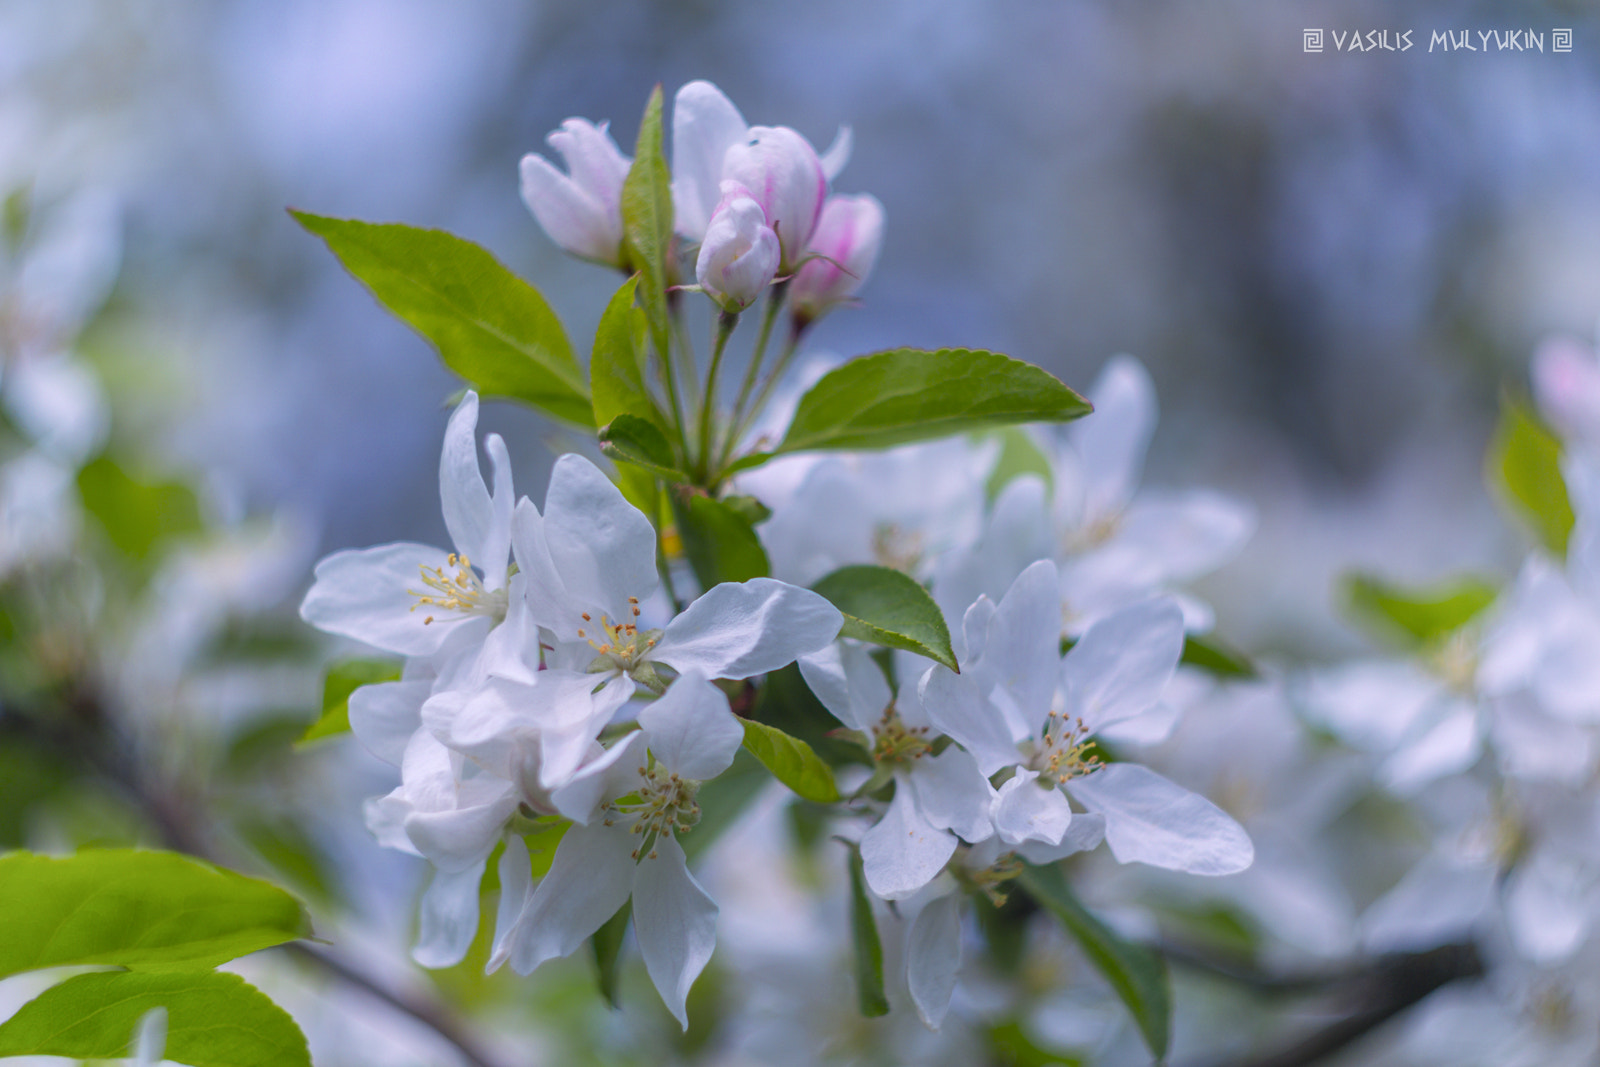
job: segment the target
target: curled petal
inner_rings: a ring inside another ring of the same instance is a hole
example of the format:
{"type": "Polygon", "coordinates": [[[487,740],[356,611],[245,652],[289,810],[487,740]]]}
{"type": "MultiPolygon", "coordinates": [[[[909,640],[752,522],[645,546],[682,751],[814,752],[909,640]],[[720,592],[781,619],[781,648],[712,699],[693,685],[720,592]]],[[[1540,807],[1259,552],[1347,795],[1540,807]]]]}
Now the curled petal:
{"type": "Polygon", "coordinates": [[[422,900],[417,941],[412,950],[413,959],[422,966],[430,968],[450,967],[463,959],[477,931],[479,916],[479,890],[487,859],[486,855],[475,864],[456,872],[436,871],[422,900]]]}
{"type": "Polygon", "coordinates": [[[715,85],[706,81],[693,81],[680,88],[675,96],[673,122],[672,187],[677,231],[692,241],[701,241],[719,199],[724,158],[731,147],[746,138],[749,128],[735,106],[715,85]]]}
{"type": "Polygon", "coordinates": [[[775,670],[806,654],[818,651],[834,640],[843,624],[843,617],[832,604],[815,592],[770,579],[758,578],[741,583],[720,583],[700,597],[668,625],[651,658],[665,663],[681,672],[697,670],[708,678],[741,679],[775,670]]]}

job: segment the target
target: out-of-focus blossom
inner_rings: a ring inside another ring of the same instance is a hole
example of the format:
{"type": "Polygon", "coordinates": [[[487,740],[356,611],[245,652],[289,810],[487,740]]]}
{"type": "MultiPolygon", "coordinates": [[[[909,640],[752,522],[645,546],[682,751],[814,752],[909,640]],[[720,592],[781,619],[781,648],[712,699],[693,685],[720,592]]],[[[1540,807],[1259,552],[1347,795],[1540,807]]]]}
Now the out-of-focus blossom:
{"type": "Polygon", "coordinates": [[[621,194],[631,161],[623,155],[608,132],[607,123],[593,124],[581,118],[569,118],[546,139],[563,158],[569,171],[565,175],[541,155],[532,152],[521,159],[520,170],[522,198],[551,239],[573,255],[610,266],[623,267],[621,194]]]}
{"type": "Polygon", "coordinates": [[[1541,411],[1563,436],[1589,449],[1600,449],[1600,362],[1593,347],[1567,336],[1558,336],[1543,342],[1532,361],[1531,376],[1535,399],[1541,411]]]}
{"type": "Polygon", "coordinates": [[[869,194],[832,196],[825,203],[806,252],[823,258],[813,259],[801,266],[790,286],[789,296],[794,317],[802,326],[822,316],[838,304],[854,295],[872,271],[878,257],[883,237],[884,211],[878,200],[869,194]]]}
{"type": "Polygon", "coordinates": [[[1177,595],[1190,631],[1207,630],[1213,622],[1210,607],[1192,597],[1175,593],[1173,587],[1204,575],[1234,557],[1254,529],[1254,512],[1247,504],[1212,490],[1155,491],[1138,488],[1145,452],[1156,423],[1156,397],[1148,375],[1137,359],[1122,355],[1109,363],[1088,395],[1096,410],[1070,427],[1052,464],[1055,498],[1040,477],[1026,474],[1009,482],[997,498],[983,533],[969,550],[950,554],[936,569],[934,593],[951,622],[980,594],[996,598],[1032,560],[1051,557],[1058,561],[1065,631],[1078,635],[1099,618],[1160,593],[1177,595]]]}
{"type": "Polygon", "coordinates": [[[722,183],[722,199],[713,212],[697,257],[696,272],[698,282],[726,312],[739,312],[753,303],[775,276],[780,263],[780,238],[769,224],[762,207],[744,186],[733,180],[722,183]]]}

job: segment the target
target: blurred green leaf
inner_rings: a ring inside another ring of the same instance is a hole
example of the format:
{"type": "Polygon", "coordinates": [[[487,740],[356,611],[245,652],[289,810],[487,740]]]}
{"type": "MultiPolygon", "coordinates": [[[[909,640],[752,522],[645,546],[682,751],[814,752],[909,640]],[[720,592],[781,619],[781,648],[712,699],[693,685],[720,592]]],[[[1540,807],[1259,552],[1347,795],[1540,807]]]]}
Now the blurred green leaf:
{"type": "Polygon", "coordinates": [[[274,886],[171,852],[110,849],[57,858],[16,851],[0,857],[0,914],[5,916],[5,937],[0,939],[0,977],[45,967],[86,964],[110,964],[146,970],[207,968],[259,949],[312,935],[310,919],[297,900],[274,886]]]}
{"type": "Polygon", "coordinates": [[[855,358],[825,375],[802,398],[777,453],[822,449],[876,449],[999,425],[1046,421],[1067,421],[1090,413],[1088,402],[1042,369],[994,352],[963,349],[918,350],[895,349],[855,358]]]}
{"type": "Polygon", "coordinates": [[[48,1055],[87,1059],[112,1059],[130,1055],[134,1035],[145,1014],[158,1006],[167,1009],[167,1024],[164,1060],[201,1067],[312,1067],[305,1037],[289,1014],[235,974],[206,971],[181,973],[107,972],[79,975],[49,989],[23,1007],[0,1027],[0,1056],[48,1055]]]}
{"type": "Polygon", "coordinates": [[[298,821],[285,815],[256,813],[242,817],[235,824],[236,832],[267,866],[299,892],[325,907],[347,903],[341,894],[335,865],[317,842],[298,821]]]}
{"type": "Polygon", "coordinates": [[[290,211],[306,230],[323,238],[345,267],[368,287],[380,302],[434,344],[446,365],[486,396],[520,400],[565,421],[588,429],[594,425],[589,390],[561,324],[538,290],[512,273],[482,247],[446,232],[394,224],[377,224],[290,211]]]}
{"type": "Polygon", "coordinates": [[[744,718],[744,748],[752,753],[782,783],[802,798],[820,803],[832,803],[840,798],[831,770],[804,741],[795,738],[772,726],[744,718]]]}
{"type": "Polygon", "coordinates": [[[632,265],[642,273],[641,300],[656,350],[664,360],[669,351],[669,330],[666,288],[669,284],[669,260],[673,230],[673,211],[669,170],[663,152],[662,117],[663,93],[658,83],[649,98],[641,123],[635,149],[635,157],[624,182],[621,198],[625,242],[632,265]]]}
{"type": "Polygon", "coordinates": [[[987,434],[979,435],[979,440],[992,440],[999,443],[1000,451],[986,484],[986,494],[991,502],[1008,483],[1018,477],[1028,474],[1040,477],[1048,488],[1052,487],[1054,474],[1050,459],[1029,434],[1019,426],[1008,426],[987,434]]]}
{"type": "Polygon", "coordinates": [[[811,586],[846,616],[840,635],[916,653],[959,672],[947,626],[940,610],[927,591],[914,578],[891,568],[875,565],[850,565],[834,571],[811,586]]]}
{"type": "Polygon", "coordinates": [[[1038,903],[1053,913],[1131,1012],[1149,1049],[1159,1061],[1164,1058],[1170,1041],[1171,993],[1164,959],[1150,949],[1126,941],[1089,912],[1072,891],[1058,865],[1025,868],[1018,883],[1038,903]]]}
{"type": "Polygon", "coordinates": [[[72,780],[71,771],[59,757],[38,746],[19,739],[6,737],[0,739],[0,849],[18,848],[25,843],[31,819],[36,813],[37,806],[46,803],[61,792],[72,780]]]}
{"type": "Polygon", "coordinates": [[[1257,676],[1255,668],[1243,654],[1231,648],[1214,635],[1201,635],[1187,634],[1185,640],[1180,662],[1198,668],[1218,677],[1227,678],[1253,678],[1257,676]]]}
{"type": "Polygon", "coordinates": [[[848,854],[851,891],[851,924],[854,952],[854,968],[860,1013],[867,1017],[880,1017],[888,1013],[889,1006],[885,991],[882,947],[865,881],[863,862],[858,848],[850,844],[848,854]]]}
{"type": "Polygon", "coordinates": [[[301,745],[323,738],[347,733],[350,729],[348,703],[352,693],[363,686],[398,680],[401,676],[402,663],[396,660],[373,658],[349,658],[332,663],[325,672],[321,715],[305,732],[300,739],[301,745]]]}
{"type": "Polygon", "coordinates": [[[702,814],[690,832],[681,836],[680,842],[688,859],[693,860],[701,855],[734,823],[770,780],[769,774],[751,754],[741,748],[729,769],[715,778],[702,784],[695,798],[702,814]]]}
{"type": "Polygon", "coordinates": [[[1560,468],[1561,444],[1539,419],[1535,412],[1509,395],[1502,396],[1500,420],[1488,450],[1485,474],[1490,485],[1516,517],[1530,527],[1539,543],[1563,559],[1575,519],[1560,468]]]}
{"type": "Polygon", "coordinates": [[[590,937],[590,943],[597,970],[597,980],[601,994],[614,1009],[621,1009],[617,970],[625,935],[631,916],[631,901],[626,903],[590,937]]]}
{"type": "Polygon", "coordinates": [[[1429,644],[1449,635],[1487,608],[1499,593],[1494,584],[1475,576],[1460,576],[1422,587],[1404,587],[1363,573],[1346,575],[1341,583],[1344,600],[1354,618],[1380,638],[1407,648],[1429,644]]]}
{"type": "Polygon", "coordinates": [[[178,482],[145,482],[130,476],[108,455],[103,455],[84,466],[78,473],[77,484],[85,510],[100,522],[114,548],[137,563],[148,560],[156,549],[172,539],[198,534],[203,528],[198,502],[192,490],[178,482]]]}
{"type": "Polygon", "coordinates": [[[991,1055],[990,1067],[1083,1067],[1088,1061],[1081,1056],[1045,1049],[1033,1040],[1018,1020],[1012,1019],[990,1026],[985,1034],[991,1055]]]}
{"type": "Polygon", "coordinates": [[[673,491],[669,493],[676,526],[687,558],[702,588],[707,590],[722,582],[737,582],[770,575],[770,565],[764,549],[750,521],[738,510],[722,502],[698,493],[673,491]]]}

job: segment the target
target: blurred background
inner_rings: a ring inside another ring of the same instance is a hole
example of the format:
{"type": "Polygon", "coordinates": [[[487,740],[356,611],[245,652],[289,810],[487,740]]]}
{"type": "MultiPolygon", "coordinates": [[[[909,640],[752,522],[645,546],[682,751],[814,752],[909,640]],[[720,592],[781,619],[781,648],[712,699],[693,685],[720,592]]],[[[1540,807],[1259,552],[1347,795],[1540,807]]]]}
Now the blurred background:
{"type": "MultiPolygon", "coordinates": [[[[1147,482],[1216,485],[1253,498],[1263,519],[1252,548],[1203,590],[1218,604],[1223,632],[1248,648],[1325,656],[1345,651],[1326,604],[1331,576],[1354,561],[1411,580],[1471,567],[1508,573],[1515,553],[1481,486],[1480,462],[1501,388],[1523,388],[1527,356],[1547,332],[1593,334],[1600,304],[1600,35],[1587,5],[1448,3],[985,4],[912,0],[867,4],[417,2],[413,0],[122,0],[0,4],[0,166],[47,199],[56,190],[96,190],[121,253],[114,289],[79,343],[118,397],[115,433],[139,440],[207,486],[215,507],[295,515],[322,551],[401,538],[440,539],[434,460],[452,382],[425,343],[387,315],[283,209],[446,227],[484,244],[546,293],[582,352],[614,279],[558,253],[518,200],[515,164],[568,115],[608,120],[627,149],[650,86],[711,78],[757,123],[789,124],[824,145],[841,123],[854,126],[856,153],[835,188],[876,193],[889,214],[885,252],[858,308],[829,318],[812,343],[845,357],[889,345],[990,347],[1040,364],[1082,390],[1112,353],[1134,352],[1152,369],[1164,408],[1147,482]],[[1428,52],[1431,30],[1545,31],[1546,52],[1428,52]],[[1414,30],[1409,52],[1338,53],[1332,30],[1414,30]],[[1573,27],[1571,53],[1551,53],[1548,29],[1573,27]],[[1302,50],[1306,27],[1328,29],[1322,55],[1302,50]]],[[[492,409],[486,423],[509,436],[523,490],[537,495],[554,437],[530,415],[492,409]]]]}

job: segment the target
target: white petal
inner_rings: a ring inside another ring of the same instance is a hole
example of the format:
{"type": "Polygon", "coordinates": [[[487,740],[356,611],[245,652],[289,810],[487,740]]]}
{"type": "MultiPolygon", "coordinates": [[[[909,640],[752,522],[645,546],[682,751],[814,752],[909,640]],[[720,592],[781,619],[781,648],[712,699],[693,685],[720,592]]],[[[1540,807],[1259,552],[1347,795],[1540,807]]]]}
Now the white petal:
{"type": "Polygon", "coordinates": [[[1255,513],[1247,504],[1217,492],[1200,489],[1174,493],[1143,493],[1128,506],[1114,536],[1118,543],[1156,561],[1167,580],[1188,581],[1209,573],[1233,558],[1249,539],[1255,528],[1255,513]]]}
{"type": "Polygon", "coordinates": [[[1014,850],[1029,863],[1037,866],[1055,862],[1075,853],[1092,849],[1098,846],[1105,836],[1105,820],[1099,813],[1082,812],[1074,814],[1068,827],[1059,844],[1052,845],[1036,841],[1025,841],[1014,850]]]}
{"type": "MultiPolygon", "coordinates": [[[[500,887],[494,939],[491,951],[491,959],[499,958],[503,947],[509,939],[519,918],[531,899],[534,889],[531,871],[531,857],[521,834],[511,834],[506,839],[505,846],[497,866],[500,887]]],[[[497,969],[497,964],[489,969],[497,969]]]]}
{"type": "Polygon", "coordinates": [[[519,168],[520,190],[523,201],[552,240],[563,249],[577,256],[601,262],[610,262],[616,258],[619,235],[606,205],[539,154],[530,153],[521,160],[519,168]]]}
{"type": "Polygon", "coordinates": [[[607,827],[599,824],[569,828],[559,844],[549,870],[536,889],[509,936],[490,959],[491,970],[508,961],[517,973],[527,975],[546,960],[568,956],[577,949],[624,904],[631,891],[634,869],[631,853],[638,839],[623,825],[607,827]]]}
{"type": "Polygon", "coordinates": [[[900,899],[915,893],[940,873],[953,854],[958,843],[955,835],[930,825],[917,809],[912,790],[898,783],[886,816],[863,835],[860,845],[866,879],[875,894],[886,900],[900,899]]]}
{"type": "Polygon", "coordinates": [[[495,509],[480,469],[477,452],[476,431],[479,404],[477,394],[469,389],[450,418],[445,432],[439,472],[440,492],[445,524],[457,551],[488,571],[504,564],[504,554],[499,561],[489,559],[485,554],[495,523],[495,509]]]}
{"type": "Polygon", "coordinates": [[[168,1013],[166,1007],[154,1007],[144,1014],[138,1023],[135,1034],[135,1044],[134,1067],[157,1067],[163,1061],[167,1035],[168,1013]]]}
{"type": "Polygon", "coordinates": [[[1408,794],[1441,777],[1463,771],[1476,762],[1481,752],[1481,738],[1475,707],[1463,701],[1451,700],[1437,722],[1418,737],[1399,747],[1378,771],[1378,778],[1388,789],[1400,794],[1408,794]]]}
{"type": "Polygon", "coordinates": [[[690,988],[713,954],[718,907],[687,869],[684,853],[674,837],[659,838],[652,853],[639,861],[633,880],[633,921],[641,953],[649,975],[670,1012],[687,1031],[686,1001],[690,988]]]}
{"type": "Polygon", "coordinates": [[[1363,946],[1370,952],[1415,951],[1446,943],[1469,930],[1494,900],[1496,872],[1491,863],[1462,863],[1435,854],[1425,857],[1397,885],[1369,908],[1361,920],[1363,946]]]}
{"type": "Polygon", "coordinates": [[[1593,879],[1583,877],[1570,859],[1545,848],[1536,852],[1517,867],[1509,877],[1506,892],[1506,918],[1515,946],[1524,958],[1544,966],[1558,963],[1571,955],[1583,942],[1592,924],[1589,896],[1593,879]]]}
{"type": "Polygon", "coordinates": [[[986,595],[979,595],[966,610],[962,619],[961,632],[965,643],[964,661],[976,660],[983,655],[989,625],[995,610],[995,603],[986,595]]]}
{"type": "Polygon", "coordinates": [[[497,434],[488,434],[485,439],[485,450],[490,460],[493,490],[491,501],[492,506],[490,523],[479,551],[483,557],[471,557],[483,571],[486,588],[495,590],[505,586],[511,547],[511,531],[515,500],[513,490],[509,454],[503,439],[497,434]]]}
{"type": "Polygon", "coordinates": [[[408,837],[416,848],[442,871],[460,871],[482,863],[494,846],[519,801],[510,784],[496,779],[482,777],[463,783],[460,807],[430,811],[414,811],[406,817],[404,825],[408,837]]]}
{"type": "Polygon", "coordinates": [[[970,844],[989,838],[994,829],[989,813],[994,791],[970,754],[960,748],[950,747],[937,756],[926,756],[915,763],[906,779],[914,791],[919,809],[931,825],[954,832],[970,844]]]}
{"type": "Polygon", "coordinates": [[[975,758],[982,774],[986,777],[1019,761],[1018,750],[1010,727],[1002,713],[987,700],[973,671],[958,675],[937,664],[922,679],[920,690],[921,700],[931,722],[943,733],[954,739],[975,758]]]}
{"type": "Polygon", "coordinates": [[[1012,844],[1035,841],[1054,846],[1060,843],[1074,818],[1070,804],[1057,787],[1047,778],[1041,786],[1038,772],[1021,770],[1000,787],[993,803],[993,825],[1003,841],[1012,844]]]}
{"type": "Polygon", "coordinates": [[[838,128],[834,140],[819,158],[824,173],[829,182],[833,181],[848,163],[853,147],[853,131],[849,125],[842,125],[838,128]]]}
{"type": "Polygon", "coordinates": [[[676,94],[673,110],[673,130],[672,187],[677,231],[693,241],[701,240],[720,195],[723,161],[729,148],[746,136],[748,127],[738,110],[716,86],[707,81],[696,81],[683,85],[676,94]]]}
{"type": "Polygon", "coordinates": [[[650,750],[667,769],[688,779],[702,781],[715,778],[731,764],[743,741],[744,730],[730,709],[726,695],[697,671],[689,670],[678,678],[664,695],[638,714],[638,723],[646,733],[650,750]]]}
{"type": "Polygon", "coordinates": [[[1346,742],[1358,748],[1381,751],[1395,747],[1443,693],[1443,685],[1408,662],[1356,662],[1316,674],[1308,681],[1304,697],[1305,708],[1314,722],[1327,726],[1346,742]]]}
{"type": "Polygon", "coordinates": [[[1232,874],[1250,867],[1254,848],[1242,827],[1214,804],[1141,766],[1117,762],[1067,784],[1068,791],[1088,809],[1105,816],[1106,836],[1115,858],[1122,863],[1135,862],[1202,875],[1232,874]]]}
{"type": "Polygon", "coordinates": [[[681,672],[697,669],[709,678],[744,678],[778,669],[808,653],[817,651],[835,640],[844,618],[829,601],[814,592],[771,579],[757,578],[741,583],[721,583],[700,597],[668,625],[651,658],[666,663],[681,672]]]}
{"type": "Polygon", "coordinates": [[[432,689],[432,681],[399,681],[362,686],[351,693],[348,704],[351,730],[363,746],[376,757],[397,767],[401,764],[406,747],[411,737],[421,725],[421,709],[432,689]]]}
{"type": "Polygon", "coordinates": [[[1094,624],[1061,662],[1061,677],[1066,696],[1066,713],[1078,717],[1090,733],[1153,708],[1174,673],[1184,645],[1184,622],[1182,612],[1170,598],[1160,598],[1122,610],[1094,624]]]}
{"type": "MultiPolygon", "coordinates": [[[[608,612],[614,622],[632,622],[621,614],[629,610],[629,596],[645,600],[657,589],[655,530],[646,516],[626,501],[614,484],[588,460],[574,454],[561,455],[553,468],[545,502],[543,531],[550,559],[571,599],[587,604],[591,613],[608,612]]],[[[581,620],[572,620],[572,626],[582,626],[581,620]]]]}
{"type": "Polygon", "coordinates": [[[315,581],[299,608],[302,619],[323,631],[356,639],[380,649],[409,656],[429,655],[439,649],[450,633],[453,624],[469,617],[457,613],[418,605],[418,598],[410,591],[431,592],[421,581],[421,569],[447,568],[447,552],[417,543],[398,542],[365,549],[339,551],[326,557],[315,566],[315,581]]]}
{"type": "Polygon", "coordinates": [[[908,986],[919,1016],[929,1028],[937,1031],[948,1008],[961,965],[959,894],[948,894],[930,901],[913,920],[908,935],[906,962],[908,986]]]}
{"type": "Polygon", "coordinates": [[[1038,735],[1049,712],[1060,666],[1061,609],[1057,571],[1053,561],[1039,560],[1023,571],[1003,597],[990,620],[982,660],[975,667],[987,683],[996,687],[989,695],[1006,718],[1014,742],[1038,735]]]}
{"type": "Polygon", "coordinates": [[[1120,511],[1137,489],[1146,450],[1157,420],[1157,404],[1153,383],[1143,365],[1131,356],[1119,355],[1108,363],[1088,394],[1095,411],[1069,428],[1068,437],[1082,465],[1085,489],[1085,518],[1090,521],[1120,511]]]}
{"type": "Polygon", "coordinates": [[[1182,713],[1179,707],[1163,702],[1144,712],[1113,724],[1096,732],[1099,738],[1110,742],[1144,746],[1154,745],[1166,740],[1174,732],[1182,713]]]}
{"type": "Polygon", "coordinates": [[[853,729],[867,732],[880,720],[893,698],[882,671],[866,650],[860,646],[835,643],[817,653],[799,658],[800,671],[814,694],[838,720],[853,729]]]}
{"type": "Polygon", "coordinates": [[[479,890],[487,859],[486,853],[476,864],[456,872],[436,871],[421,902],[418,938],[412,950],[412,958],[422,966],[432,968],[450,967],[463,959],[476,933],[479,919],[479,890]]]}
{"type": "Polygon", "coordinates": [[[1595,762],[1594,739],[1591,731],[1581,726],[1544,714],[1524,691],[1495,700],[1492,724],[1493,746],[1503,775],[1513,778],[1553,780],[1575,786],[1587,779],[1595,762]]]}
{"type": "Polygon", "coordinates": [[[639,779],[630,768],[636,760],[643,765],[645,752],[644,735],[636,731],[619,740],[597,757],[593,754],[565,784],[551,791],[550,802],[560,814],[580,824],[587,824],[595,817],[602,802],[626,794],[639,779]]]}

